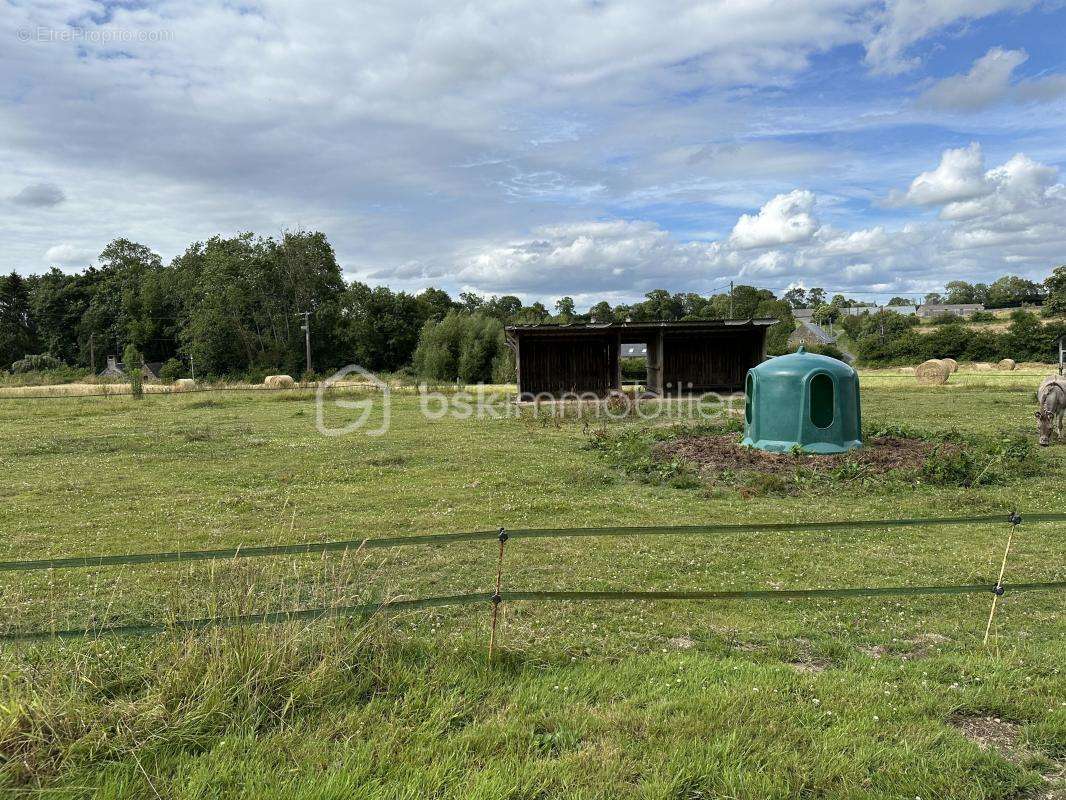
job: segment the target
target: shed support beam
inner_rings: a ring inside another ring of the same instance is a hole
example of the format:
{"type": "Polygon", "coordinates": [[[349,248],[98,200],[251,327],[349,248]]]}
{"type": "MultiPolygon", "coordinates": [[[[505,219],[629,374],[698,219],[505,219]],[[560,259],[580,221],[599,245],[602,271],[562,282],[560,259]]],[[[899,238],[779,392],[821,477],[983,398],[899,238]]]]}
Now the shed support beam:
{"type": "Polygon", "coordinates": [[[612,365],[612,369],[611,386],[614,391],[620,391],[622,386],[621,382],[622,378],[621,357],[622,336],[620,330],[616,335],[612,345],[613,353],[609,363],[612,365]]]}
{"type": "Polygon", "coordinates": [[[647,344],[648,382],[647,388],[649,392],[662,395],[663,391],[663,333],[659,330],[650,336],[647,344]]]}

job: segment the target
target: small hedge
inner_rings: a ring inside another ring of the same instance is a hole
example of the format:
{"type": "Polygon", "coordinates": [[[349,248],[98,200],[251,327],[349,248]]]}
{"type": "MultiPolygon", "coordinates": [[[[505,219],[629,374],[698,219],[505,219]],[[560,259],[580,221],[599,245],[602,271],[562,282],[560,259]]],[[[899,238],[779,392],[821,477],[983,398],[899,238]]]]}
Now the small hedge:
{"type": "Polygon", "coordinates": [[[16,374],[21,374],[33,372],[47,372],[61,368],[63,364],[60,360],[48,354],[36,354],[32,355],[28,355],[12,364],[11,371],[16,374]]]}

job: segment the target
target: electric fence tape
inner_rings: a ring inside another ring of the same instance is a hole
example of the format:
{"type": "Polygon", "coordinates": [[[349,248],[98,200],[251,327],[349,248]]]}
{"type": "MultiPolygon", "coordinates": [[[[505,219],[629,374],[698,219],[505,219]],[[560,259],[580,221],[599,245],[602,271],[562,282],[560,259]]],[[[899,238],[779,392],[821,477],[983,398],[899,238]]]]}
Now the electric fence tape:
{"type": "MultiPolygon", "coordinates": [[[[498,540],[498,529],[486,531],[428,534],[277,545],[133,554],[93,555],[16,561],[0,561],[0,571],[33,571],[68,568],[80,568],[292,555],[307,555],[338,551],[380,549],[414,545],[433,545],[498,540]]],[[[840,531],[970,524],[995,524],[1007,521],[1006,515],[979,515],[973,516],[884,520],[761,523],[673,526],[520,529],[506,528],[511,539],[534,538],[606,537],[667,535],[672,536],[697,536],[773,532],[840,531]]],[[[1066,513],[1036,513],[1024,515],[1026,524],[1066,521],[1066,513]]]]}

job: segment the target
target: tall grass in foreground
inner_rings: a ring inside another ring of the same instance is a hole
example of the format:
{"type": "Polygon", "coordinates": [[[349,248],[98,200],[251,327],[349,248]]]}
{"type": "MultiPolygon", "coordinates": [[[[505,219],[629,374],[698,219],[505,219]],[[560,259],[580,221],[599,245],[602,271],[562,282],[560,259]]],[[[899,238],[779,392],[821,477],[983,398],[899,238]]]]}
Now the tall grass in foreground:
{"type": "Polygon", "coordinates": [[[171,637],[139,639],[106,638],[70,644],[42,645],[0,658],[0,786],[40,785],[65,770],[136,756],[143,758],[156,750],[206,748],[232,730],[252,735],[289,726],[297,716],[308,715],[372,693],[375,679],[374,659],[380,648],[368,646],[381,629],[373,620],[353,620],[324,625],[289,625],[208,630],[171,637]]]}

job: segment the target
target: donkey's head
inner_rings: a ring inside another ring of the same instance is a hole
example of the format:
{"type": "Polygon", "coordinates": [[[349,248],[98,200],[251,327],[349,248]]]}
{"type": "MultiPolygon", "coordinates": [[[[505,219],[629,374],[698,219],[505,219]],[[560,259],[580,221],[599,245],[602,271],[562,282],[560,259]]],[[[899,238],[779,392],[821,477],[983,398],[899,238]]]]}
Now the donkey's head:
{"type": "Polygon", "coordinates": [[[1041,446],[1048,446],[1051,442],[1053,414],[1042,406],[1035,414],[1038,425],[1039,436],[1038,441],[1041,446]]]}

